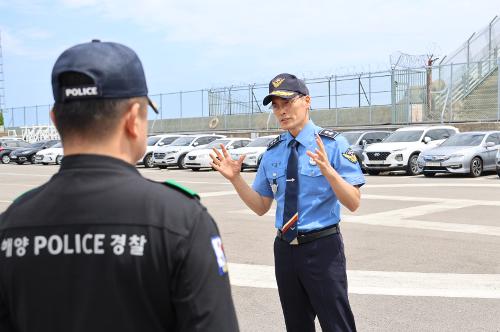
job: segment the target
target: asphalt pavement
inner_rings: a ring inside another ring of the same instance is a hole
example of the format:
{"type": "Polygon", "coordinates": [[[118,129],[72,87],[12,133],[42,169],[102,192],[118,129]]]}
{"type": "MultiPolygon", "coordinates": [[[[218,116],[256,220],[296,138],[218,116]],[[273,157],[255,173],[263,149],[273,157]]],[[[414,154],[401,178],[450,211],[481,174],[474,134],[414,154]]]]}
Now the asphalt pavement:
{"type": "MultiPolygon", "coordinates": [[[[359,331],[500,331],[500,178],[492,173],[476,178],[462,176],[410,177],[403,175],[366,176],[367,183],[362,189],[362,205],[354,214],[344,210],[341,225],[347,259],[350,299],[359,331]]],[[[285,331],[274,275],[272,244],[274,240],[274,208],[265,216],[260,217],[251,212],[241,201],[232,187],[222,176],[212,171],[195,172],[175,169],[162,170],[138,168],[145,177],[159,181],[173,179],[199,193],[202,201],[219,225],[227,255],[234,299],[242,331],[285,331]]],[[[19,195],[47,181],[59,166],[27,165],[0,165],[0,213],[19,195]]],[[[244,172],[243,176],[250,184],[255,176],[255,172],[244,172]]]]}

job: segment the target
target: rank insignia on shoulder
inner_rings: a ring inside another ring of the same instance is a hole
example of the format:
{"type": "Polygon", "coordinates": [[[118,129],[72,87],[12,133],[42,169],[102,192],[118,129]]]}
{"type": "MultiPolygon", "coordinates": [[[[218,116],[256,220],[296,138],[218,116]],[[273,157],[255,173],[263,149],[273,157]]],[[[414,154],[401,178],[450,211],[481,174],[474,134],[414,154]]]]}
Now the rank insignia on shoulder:
{"type": "Polygon", "coordinates": [[[268,144],[267,149],[268,150],[269,150],[279,144],[281,141],[282,140],[281,135],[277,137],[268,144]]]}
{"type": "Polygon", "coordinates": [[[322,136],[330,138],[335,139],[335,137],[339,135],[339,132],[338,132],[331,130],[327,129],[323,129],[318,133],[321,137],[322,136]]]}
{"type": "Polygon", "coordinates": [[[356,156],[352,149],[349,148],[341,155],[345,158],[351,162],[355,164],[358,163],[357,157],[356,156]]]}
{"type": "Polygon", "coordinates": [[[167,180],[163,182],[163,184],[180,192],[184,194],[189,197],[198,199],[199,200],[200,198],[198,194],[190,189],[189,189],[185,187],[173,180],[167,180]]]}

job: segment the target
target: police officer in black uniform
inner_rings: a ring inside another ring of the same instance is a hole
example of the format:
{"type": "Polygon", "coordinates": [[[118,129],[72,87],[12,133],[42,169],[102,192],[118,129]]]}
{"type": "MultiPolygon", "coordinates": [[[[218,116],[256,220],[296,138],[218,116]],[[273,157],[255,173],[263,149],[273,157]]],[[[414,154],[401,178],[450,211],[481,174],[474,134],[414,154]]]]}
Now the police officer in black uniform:
{"type": "Polygon", "coordinates": [[[141,62],[134,51],[122,44],[94,41],[67,49],[55,63],[52,74],[53,91],[56,102],[51,116],[61,136],[65,152],[61,168],[47,183],[19,197],[0,217],[0,331],[42,332],[73,331],[239,331],[232,299],[224,251],[217,227],[196,194],[172,183],[154,183],[142,177],[134,167],[135,163],[145,152],[147,127],[147,108],[149,104],[157,111],[147,96],[147,88],[141,62]]]}

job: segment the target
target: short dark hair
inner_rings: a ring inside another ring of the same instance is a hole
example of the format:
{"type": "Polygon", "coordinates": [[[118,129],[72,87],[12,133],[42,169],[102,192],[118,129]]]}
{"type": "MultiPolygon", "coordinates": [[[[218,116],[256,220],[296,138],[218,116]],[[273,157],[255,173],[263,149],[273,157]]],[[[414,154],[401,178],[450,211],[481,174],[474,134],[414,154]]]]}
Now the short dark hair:
{"type": "MultiPolygon", "coordinates": [[[[62,140],[72,136],[80,136],[92,140],[97,140],[105,138],[115,130],[121,117],[127,110],[131,99],[84,99],[65,102],[56,102],[53,109],[56,127],[60,135],[62,140]]],[[[59,84],[64,87],[81,86],[94,84],[92,78],[84,74],[73,72],[69,72],[59,75],[59,84]]]]}

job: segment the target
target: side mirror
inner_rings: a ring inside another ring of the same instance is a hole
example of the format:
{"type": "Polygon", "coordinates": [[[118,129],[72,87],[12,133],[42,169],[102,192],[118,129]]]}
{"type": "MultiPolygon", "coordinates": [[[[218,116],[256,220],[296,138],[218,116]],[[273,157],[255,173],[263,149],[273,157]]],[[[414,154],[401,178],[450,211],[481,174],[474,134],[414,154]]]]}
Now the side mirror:
{"type": "Polygon", "coordinates": [[[496,145],[495,144],[494,142],[487,142],[486,145],[487,148],[490,148],[496,145]]]}
{"type": "Polygon", "coordinates": [[[361,141],[361,144],[363,147],[367,145],[368,143],[368,141],[364,139],[361,141]]]}
{"type": "Polygon", "coordinates": [[[429,137],[427,135],[424,139],[424,143],[426,144],[432,141],[433,140],[429,137]]]}
{"type": "Polygon", "coordinates": [[[164,142],[160,142],[159,141],[158,146],[162,146],[166,144],[164,142]]]}
{"type": "Polygon", "coordinates": [[[200,144],[198,142],[194,142],[193,145],[193,146],[197,146],[200,144]]]}
{"type": "Polygon", "coordinates": [[[226,149],[229,150],[234,149],[235,148],[231,145],[229,145],[229,147],[228,145],[226,149]]]}

